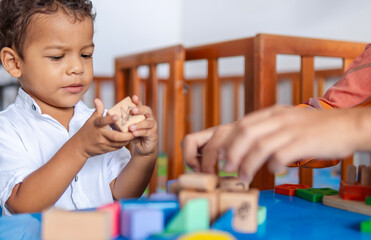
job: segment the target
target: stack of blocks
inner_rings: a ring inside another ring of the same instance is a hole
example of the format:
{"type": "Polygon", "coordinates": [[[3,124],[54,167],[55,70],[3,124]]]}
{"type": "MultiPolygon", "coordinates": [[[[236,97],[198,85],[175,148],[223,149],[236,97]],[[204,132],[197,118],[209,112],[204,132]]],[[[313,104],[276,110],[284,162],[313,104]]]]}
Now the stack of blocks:
{"type": "Polygon", "coordinates": [[[237,232],[248,233],[253,233],[257,231],[258,219],[257,221],[259,191],[255,189],[249,189],[248,184],[235,177],[218,177],[210,174],[196,173],[182,174],[178,180],[169,185],[169,191],[179,195],[180,206],[183,207],[192,199],[206,199],[208,203],[209,219],[211,223],[229,210],[233,208],[233,217],[232,222],[233,230],[237,232]]]}
{"type": "Polygon", "coordinates": [[[266,208],[262,207],[258,208],[258,202],[259,192],[253,188],[249,190],[247,184],[234,177],[218,177],[214,175],[202,174],[185,174],[171,184],[179,185],[175,188],[171,187],[170,189],[178,192],[179,202],[175,194],[156,194],[147,199],[126,199],[103,206],[97,209],[91,209],[80,211],[68,211],[53,209],[43,212],[42,221],[42,239],[49,239],[89,240],[100,239],[114,239],[120,235],[130,239],[145,239],[149,237],[160,239],[164,236],[175,236],[197,232],[204,231],[203,235],[216,234],[215,230],[210,233],[210,223],[214,223],[211,229],[242,233],[256,233],[258,224],[264,222],[266,215],[266,208]],[[258,222],[258,211],[261,216],[258,222]]]}

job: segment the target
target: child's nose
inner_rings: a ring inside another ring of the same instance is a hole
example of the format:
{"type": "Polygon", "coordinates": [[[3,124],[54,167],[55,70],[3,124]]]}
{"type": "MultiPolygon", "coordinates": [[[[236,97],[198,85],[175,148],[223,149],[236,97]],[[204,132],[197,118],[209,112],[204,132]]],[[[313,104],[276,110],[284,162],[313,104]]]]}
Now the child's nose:
{"type": "Polygon", "coordinates": [[[70,60],[68,67],[67,73],[70,75],[71,74],[76,74],[78,75],[83,73],[84,71],[84,66],[82,60],[79,58],[75,58],[75,57],[71,59],[70,60]]]}

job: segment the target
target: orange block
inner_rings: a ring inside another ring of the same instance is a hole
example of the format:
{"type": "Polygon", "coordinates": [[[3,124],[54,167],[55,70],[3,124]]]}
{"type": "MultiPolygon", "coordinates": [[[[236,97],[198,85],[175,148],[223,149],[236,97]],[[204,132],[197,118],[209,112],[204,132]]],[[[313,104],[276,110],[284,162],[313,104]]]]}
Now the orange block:
{"type": "Polygon", "coordinates": [[[361,183],[356,183],[356,185],[350,185],[343,181],[341,181],[340,184],[339,194],[342,199],[347,200],[352,200],[365,201],[365,200],[367,196],[371,195],[371,187],[369,186],[363,186],[359,184],[361,183]]]}
{"type": "Polygon", "coordinates": [[[274,192],[280,194],[292,196],[295,196],[296,190],[297,189],[304,189],[311,188],[307,185],[301,184],[281,184],[283,185],[279,185],[275,186],[274,192]]]}

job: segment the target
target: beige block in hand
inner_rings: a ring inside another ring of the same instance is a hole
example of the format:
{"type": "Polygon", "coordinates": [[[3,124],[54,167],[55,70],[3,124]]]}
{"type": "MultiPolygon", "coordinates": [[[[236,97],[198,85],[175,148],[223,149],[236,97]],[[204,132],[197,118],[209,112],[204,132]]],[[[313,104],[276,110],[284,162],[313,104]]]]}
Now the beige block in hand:
{"type": "Polygon", "coordinates": [[[111,218],[109,212],[101,211],[83,211],[79,212],[73,211],[73,212],[55,209],[52,209],[42,213],[42,239],[45,240],[100,240],[111,239],[111,218]]]}
{"type": "Polygon", "coordinates": [[[249,187],[249,185],[247,182],[243,181],[237,177],[229,176],[225,176],[227,177],[219,177],[219,185],[221,190],[223,191],[240,192],[244,192],[248,191],[249,187]]]}
{"type": "Polygon", "coordinates": [[[182,174],[179,178],[179,182],[183,190],[184,189],[192,189],[211,192],[215,190],[218,182],[218,178],[217,176],[213,174],[197,173],[190,173],[186,174],[182,174]]]}
{"type": "Polygon", "coordinates": [[[218,217],[219,209],[219,191],[209,192],[199,192],[188,190],[181,190],[179,194],[179,198],[180,206],[184,207],[187,202],[192,199],[200,198],[204,198],[208,200],[209,204],[209,210],[210,220],[211,222],[215,221],[218,217]]]}
{"type": "Polygon", "coordinates": [[[128,132],[128,127],[133,124],[144,120],[146,116],[142,115],[131,115],[131,109],[137,106],[132,102],[132,101],[130,97],[126,97],[110,109],[107,113],[109,115],[116,115],[120,118],[119,119],[116,123],[111,125],[111,128],[118,131],[124,132],[128,132]]]}
{"type": "Polygon", "coordinates": [[[257,231],[257,221],[258,205],[259,191],[255,189],[251,189],[247,192],[221,192],[220,195],[219,205],[220,207],[220,214],[224,213],[231,208],[235,209],[234,210],[234,216],[232,225],[235,231],[249,233],[253,233],[257,231]]]}

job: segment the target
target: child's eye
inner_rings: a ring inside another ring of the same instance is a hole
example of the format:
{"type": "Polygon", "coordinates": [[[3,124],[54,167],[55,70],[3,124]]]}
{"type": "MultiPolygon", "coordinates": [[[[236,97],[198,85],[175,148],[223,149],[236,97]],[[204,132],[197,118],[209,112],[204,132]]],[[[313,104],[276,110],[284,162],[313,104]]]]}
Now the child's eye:
{"type": "Polygon", "coordinates": [[[86,58],[92,58],[92,54],[81,54],[81,57],[86,58]]]}
{"type": "Polygon", "coordinates": [[[53,61],[57,61],[62,59],[64,57],[62,56],[49,56],[49,58],[53,61]]]}

